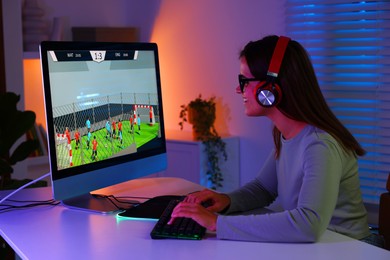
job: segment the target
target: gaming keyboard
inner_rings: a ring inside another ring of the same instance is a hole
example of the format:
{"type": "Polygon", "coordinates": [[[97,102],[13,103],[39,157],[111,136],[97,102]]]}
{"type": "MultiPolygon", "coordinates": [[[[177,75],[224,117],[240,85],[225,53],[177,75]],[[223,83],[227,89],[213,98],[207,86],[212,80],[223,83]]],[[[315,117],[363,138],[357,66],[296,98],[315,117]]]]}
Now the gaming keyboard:
{"type": "Polygon", "coordinates": [[[170,225],[167,224],[171,217],[171,213],[175,207],[181,200],[174,199],[170,201],[151,232],[151,238],[154,239],[170,238],[179,239],[187,239],[198,240],[202,239],[205,234],[206,229],[190,218],[176,218],[174,222],[170,225]]]}

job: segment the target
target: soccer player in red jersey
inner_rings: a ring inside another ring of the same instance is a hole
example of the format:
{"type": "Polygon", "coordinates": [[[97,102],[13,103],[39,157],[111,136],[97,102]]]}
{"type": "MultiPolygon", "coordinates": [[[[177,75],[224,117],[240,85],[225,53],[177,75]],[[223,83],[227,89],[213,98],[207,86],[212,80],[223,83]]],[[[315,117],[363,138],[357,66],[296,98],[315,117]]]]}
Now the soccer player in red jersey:
{"type": "Polygon", "coordinates": [[[96,139],[96,136],[94,136],[94,138],[92,142],[92,160],[97,160],[97,151],[98,143],[96,139]]]}

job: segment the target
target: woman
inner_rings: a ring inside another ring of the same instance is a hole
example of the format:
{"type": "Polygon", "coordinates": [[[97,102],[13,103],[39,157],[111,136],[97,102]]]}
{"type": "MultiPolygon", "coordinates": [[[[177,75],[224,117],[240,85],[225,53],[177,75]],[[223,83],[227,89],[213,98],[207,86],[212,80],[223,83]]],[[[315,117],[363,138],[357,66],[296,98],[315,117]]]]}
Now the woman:
{"type": "Polygon", "coordinates": [[[361,196],[358,174],[357,156],[363,156],[365,152],[356,140],[329,109],[319,87],[310,59],[304,48],[297,42],[285,37],[269,36],[260,40],[248,43],[240,54],[240,68],[239,85],[236,89],[237,94],[242,95],[246,116],[265,116],[274,123],[273,135],[275,147],[255,179],[232,193],[222,194],[207,190],[192,194],[176,207],[172,215],[171,223],[177,217],[190,217],[208,229],[216,232],[218,238],[238,240],[278,242],[316,242],[326,229],[332,230],[357,239],[362,239],[370,236],[367,220],[367,215],[361,196]],[[253,214],[253,210],[264,208],[272,203],[277,197],[283,210],[273,213],[253,214]],[[207,208],[200,205],[205,202],[209,203],[207,208]]]}

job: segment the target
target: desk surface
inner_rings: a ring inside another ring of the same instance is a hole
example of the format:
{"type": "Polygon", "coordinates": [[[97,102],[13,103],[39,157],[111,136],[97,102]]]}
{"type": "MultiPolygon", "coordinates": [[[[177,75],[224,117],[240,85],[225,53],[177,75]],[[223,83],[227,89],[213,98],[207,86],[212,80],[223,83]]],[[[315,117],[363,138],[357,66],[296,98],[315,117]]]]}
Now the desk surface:
{"type": "MultiPolygon", "coordinates": [[[[299,244],[243,242],[220,240],[216,239],[214,234],[208,233],[205,239],[198,241],[174,240],[152,240],[149,234],[156,221],[146,220],[135,220],[120,218],[115,215],[103,215],[69,209],[62,206],[43,206],[32,208],[0,213],[0,235],[6,240],[19,256],[25,259],[167,259],[256,259],[264,258],[283,259],[386,259],[390,259],[390,252],[327,230],[318,243],[299,244]]],[[[200,189],[200,186],[184,180],[175,178],[151,178],[132,181],[105,189],[99,190],[99,193],[107,194],[139,196],[180,195],[200,189]]],[[[12,199],[33,199],[44,200],[52,198],[50,187],[23,190],[12,199]]]]}

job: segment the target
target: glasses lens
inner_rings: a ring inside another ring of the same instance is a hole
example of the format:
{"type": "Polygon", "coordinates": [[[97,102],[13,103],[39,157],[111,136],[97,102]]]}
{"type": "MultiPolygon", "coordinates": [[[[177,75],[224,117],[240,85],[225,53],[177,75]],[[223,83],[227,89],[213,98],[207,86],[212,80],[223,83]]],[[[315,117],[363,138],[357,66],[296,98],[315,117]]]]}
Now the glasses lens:
{"type": "Polygon", "coordinates": [[[239,74],[238,77],[240,89],[243,94],[245,86],[247,82],[247,81],[245,77],[243,75],[239,74]]]}
{"type": "Polygon", "coordinates": [[[247,78],[241,74],[238,75],[239,84],[241,92],[242,94],[244,91],[245,87],[249,82],[254,81],[261,81],[260,79],[254,78],[247,78]]]}

